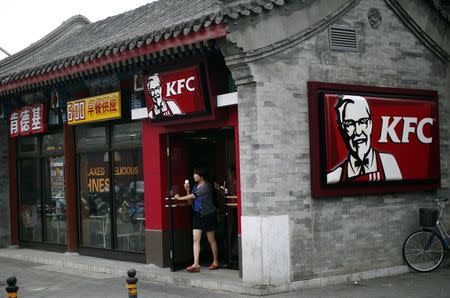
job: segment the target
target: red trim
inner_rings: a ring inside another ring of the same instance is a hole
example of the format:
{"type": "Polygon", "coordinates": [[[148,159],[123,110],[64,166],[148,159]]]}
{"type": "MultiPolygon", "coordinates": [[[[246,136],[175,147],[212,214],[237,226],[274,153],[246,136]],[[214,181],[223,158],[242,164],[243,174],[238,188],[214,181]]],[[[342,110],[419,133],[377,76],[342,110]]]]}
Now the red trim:
{"type": "Polygon", "coordinates": [[[19,245],[19,229],[18,206],[17,180],[16,151],[16,144],[15,139],[8,139],[8,149],[9,181],[9,186],[10,208],[10,221],[11,243],[13,245],[19,245]]]}
{"type": "Polygon", "coordinates": [[[76,160],[74,149],[74,143],[73,128],[65,124],[64,127],[64,147],[65,169],[66,198],[67,234],[67,252],[78,252],[78,246],[77,217],[77,211],[76,178],[75,168],[76,168],[75,160],[76,160]]]}
{"type": "MultiPolygon", "coordinates": [[[[411,96],[434,100],[438,110],[438,93],[432,90],[414,89],[379,87],[359,85],[329,83],[319,82],[308,82],[309,125],[310,145],[310,157],[311,191],[313,197],[330,196],[355,195],[415,191],[437,189],[441,187],[440,176],[437,181],[418,181],[413,183],[401,182],[387,182],[382,184],[358,186],[340,185],[322,185],[321,180],[321,171],[322,167],[321,154],[323,145],[320,136],[320,131],[322,126],[321,120],[319,97],[321,92],[325,91],[330,92],[334,92],[368,93],[381,95],[406,96],[411,96]]],[[[437,110],[436,120],[439,124],[439,111],[437,110]]],[[[437,147],[440,148],[439,139],[437,137],[437,147]]],[[[440,162],[437,165],[440,174],[440,162]]],[[[439,155],[437,160],[440,160],[439,155]]]]}
{"type": "Polygon", "coordinates": [[[91,62],[84,63],[53,71],[40,75],[27,78],[2,85],[0,85],[0,91],[4,91],[20,87],[53,79],[60,77],[77,73],[84,71],[93,69],[110,64],[146,55],[169,48],[191,44],[202,41],[219,38],[225,36],[227,32],[223,23],[220,24],[209,26],[197,32],[193,32],[186,36],[182,35],[172,38],[147,45],[140,48],[135,47],[135,48],[113,55],[103,56],[91,62]]]}

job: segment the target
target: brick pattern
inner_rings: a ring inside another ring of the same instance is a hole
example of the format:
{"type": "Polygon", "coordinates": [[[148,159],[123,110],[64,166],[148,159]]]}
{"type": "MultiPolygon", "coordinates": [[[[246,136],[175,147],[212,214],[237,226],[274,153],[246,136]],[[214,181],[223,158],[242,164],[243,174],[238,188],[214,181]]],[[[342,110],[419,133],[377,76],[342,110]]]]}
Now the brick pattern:
{"type": "MultiPolygon", "coordinates": [[[[8,246],[10,243],[9,212],[9,190],[8,167],[8,144],[7,140],[2,139],[2,142],[0,142],[0,248],[8,246]]],[[[5,120],[0,119],[0,135],[6,139],[8,135],[8,129],[7,124],[5,120]]]]}
{"type": "Polygon", "coordinates": [[[418,207],[431,205],[431,199],[449,196],[449,158],[446,154],[449,150],[449,67],[420,42],[401,22],[382,0],[371,1],[363,0],[337,21],[336,25],[355,28],[358,34],[358,52],[342,52],[329,50],[327,29],[285,51],[248,63],[256,83],[238,86],[242,211],[242,216],[290,215],[291,281],[319,278],[379,269],[403,265],[401,250],[403,242],[408,234],[418,228],[418,207]],[[439,97],[442,189],[435,192],[422,192],[379,195],[312,199],[310,191],[310,175],[307,82],[311,80],[318,81],[407,88],[431,89],[438,90],[439,97]],[[367,20],[368,10],[373,7],[380,10],[383,21],[378,30],[371,29],[367,20]]]}

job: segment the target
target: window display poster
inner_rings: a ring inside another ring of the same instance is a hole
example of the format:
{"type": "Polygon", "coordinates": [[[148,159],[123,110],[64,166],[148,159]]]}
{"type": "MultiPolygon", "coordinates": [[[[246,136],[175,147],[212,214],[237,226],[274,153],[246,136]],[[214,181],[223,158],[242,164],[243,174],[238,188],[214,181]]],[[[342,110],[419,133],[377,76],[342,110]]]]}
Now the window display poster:
{"type": "Polygon", "coordinates": [[[51,195],[53,199],[58,199],[63,198],[65,197],[64,188],[64,163],[63,158],[59,157],[60,158],[50,158],[50,177],[51,195]]]}

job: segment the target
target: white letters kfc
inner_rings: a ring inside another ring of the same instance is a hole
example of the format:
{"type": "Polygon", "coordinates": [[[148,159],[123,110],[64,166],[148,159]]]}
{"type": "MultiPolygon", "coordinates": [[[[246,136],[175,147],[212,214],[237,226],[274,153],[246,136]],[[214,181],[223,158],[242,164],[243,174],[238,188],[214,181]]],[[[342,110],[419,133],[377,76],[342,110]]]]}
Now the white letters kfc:
{"type": "Polygon", "coordinates": [[[389,123],[391,116],[382,116],[382,125],[379,143],[388,143],[388,135],[393,143],[409,143],[409,135],[416,133],[418,138],[421,143],[426,144],[432,143],[432,137],[425,136],[424,131],[424,125],[433,125],[433,118],[423,118],[418,123],[418,119],[414,117],[391,117],[393,118],[391,123],[389,123]],[[395,128],[401,121],[403,119],[403,126],[402,135],[401,141],[396,133],[395,128]]]}
{"type": "Polygon", "coordinates": [[[167,98],[168,96],[181,94],[183,90],[182,89],[184,88],[190,92],[195,91],[195,86],[194,88],[192,84],[196,77],[192,76],[187,79],[181,79],[179,80],[166,83],[166,90],[167,90],[166,94],[167,98]]]}

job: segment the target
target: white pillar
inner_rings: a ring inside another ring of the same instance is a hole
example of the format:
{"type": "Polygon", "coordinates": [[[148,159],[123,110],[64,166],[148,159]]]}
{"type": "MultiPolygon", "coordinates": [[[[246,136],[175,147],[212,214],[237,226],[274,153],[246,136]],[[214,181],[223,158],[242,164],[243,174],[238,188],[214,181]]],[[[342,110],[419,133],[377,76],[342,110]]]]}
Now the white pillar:
{"type": "Polygon", "coordinates": [[[241,216],[242,236],[242,267],[243,281],[266,285],[273,285],[286,283],[290,282],[291,265],[290,258],[290,245],[289,218],[287,214],[280,216],[241,216]]]}

